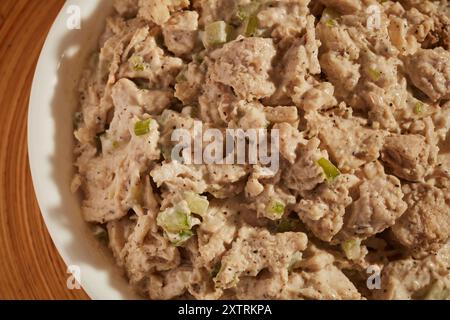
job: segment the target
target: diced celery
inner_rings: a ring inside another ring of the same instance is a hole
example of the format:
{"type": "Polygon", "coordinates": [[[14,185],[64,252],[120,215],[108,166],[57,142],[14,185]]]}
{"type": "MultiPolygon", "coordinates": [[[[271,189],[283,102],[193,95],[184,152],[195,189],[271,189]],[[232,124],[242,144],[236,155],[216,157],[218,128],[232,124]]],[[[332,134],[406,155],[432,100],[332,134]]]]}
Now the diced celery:
{"type": "Polygon", "coordinates": [[[133,66],[133,70],[139,72],[141,72],[145,70],[145,68],[143,64],[137,64],[133,66]]]}
{"type": "Polygon", "coordinates": [[[357,260],[361,255],[361,239],[350,239],[341,244],[341,247],[345,254],[348,259],[353,260],[357,260]]]}
{"type": "Polygon", "coordinates": [[[185,230],[187,231],[183,231],[179,232],[173,240],[172,243],[175,246],[179,246],[183,245],[186,241],[190,239],[194,234],[191,230],[185,230]]]}
{"type": "Polygon", "coordinates": [[[256,35],[257,29],[259,25],[259,23],[258,19],[256,15],[253,15],[246,19],[245,28],[245,36],[247,37],[251,37],[256,35]]]}
{"type": "Polygon", "coordinates": [[[336,27],[337,25],[337,19],[340,17],[338,13],[332,9],[330,8],[326,8],[323,12],[321,20],[324,22],[327,27],[336,27]]]}
{"type": "Polygon", "coordinates": [[[207,48],[223,44],[229,40],[229,36],[231,32],[231,27],[226,22],[222,21],[216,21],[209,24],[205,27],[205,31],[203,36],[203,40],[204,44],[207,48]]]}
{"type": "Polygon", "coordinates": [[[281,233],[286,232],[293,231],[298,227],[299,223],[299,221],[294,219],[287,218],[285,219],[281,219],[278,224],[276,228],[276,232],[281,233]]]}
{"type": "Polygon", "coordinates": [[[191,229],[190,217],[190,213],[177,206],[178,207],[170,208],[158,214],[157,221],[157,225],[161,227],[168,233],[173,233],[177,234],[183,231],[187,231],[191,229]]]}
{"type": "Polygon", "coordinates": [[[316,162],[323,169],[325,176],[325,177],[328,182],[332,182],[341,174],[338,168],[330,161],[325,158],[322,158],[316,162]]]}
{"type": "Polygon", "coordinates": [[[139,121],[135,124],[134,131],[136,136],[142,136],[148,134],[150,131],[150,124],[152,120],[151,118],[141,121],[139,121]]]}
{"type": "Polygon", "coordinates": [[[200,220],[192,216],[189,208],[187,202],[183,200],[175,206],[167,209],[159,213],[157,220],[157,225],[161,227],[165,232],[166,237],[171,241],[171,243],[177,246],[181,245],[191,237],[193,236],[192,228],[196,225],[200,224],[202,222],[200,220]]]}
{"type": "Polygon", "coordinates": [[[374,81],[378,81],[381,77],[382,73],[379,71],[375,69],[371,68],[370,68],[366,71],[368,71],[368,74],[370,78],[374,81]]]}
{"type": "MultiPolygon", "coordinates": [[[[156,220],[158,226],[162,228],[166,236],[171,243],[176,246],[180,246],[184,243],[195,234],[192,229],[195,225],[199,225],[202,221],[191,215],[191,210],[186,200],[183,200],[175,206],[167,209],[159,213],[156,220]]],[[[197,211],[201,212],[204,208],[200,206],[199,208],[193,208],[197,211]]]]}
{"type": "Polygon", "coordinates": [[[340,16],[339,15],[337,12],[330,8],[325,8],[325,10],[323,11],[321,20],[327,27],[332,28],[337,26],[337,18],[338,20],[340,16]]]}
{"type": "Polygon", "coordinates": [[[423,113],[424,109],[424,104],[421,102],[417,102],[414,107],[414,113],[417,115],[421,115],[423,113]]]}
{"type": "Polygon", "coordinates": [[[185,199],[191,212],[197,214],[201,216],[206,214],[209,206],[209,202],[206,197],[201,196],[197,194],[190,192],[186,192],[184,196],[185,199]]]}
{"type": "Polygon", "coordinates": [[[328,19],[325,23],[327,27],[331,27],[329,28],[336,27],[337,25],[337,24],[336,20],[332,19],[328,19]]]}
{"type": "Polygon", "coordinates": [[[245,5],[239,5],[236,15],[239,20],[244,21],[247,19],[251,16],[256,14],[260,8],[263,3],[263,1],[259,0],[254,0],[249,3],[245,5]]]}
{"type": "Polygon", "coordinates": [[[129,61],[131,64],[134,71],[140,72],[145,70],[145,65],[143,57],[139,56],[132,56],[129,60],[129,61]]]}
{"type": "Polygon", "coordinates": [[[285,203],[280,200],[277,200],[275,199],[270,202],[266,209],[267,214],[271,217],[277,218],[281,218],[283,215],[285,211],[286,206],[285,203]]]}
{"type": "Polygon", "coordinates": [[[329,7],[325,8],[322,14],[322,18],[326,20],[331,19],[338,19],[340,16],[340,14],[336,11],[333,9],[329,7]]]}

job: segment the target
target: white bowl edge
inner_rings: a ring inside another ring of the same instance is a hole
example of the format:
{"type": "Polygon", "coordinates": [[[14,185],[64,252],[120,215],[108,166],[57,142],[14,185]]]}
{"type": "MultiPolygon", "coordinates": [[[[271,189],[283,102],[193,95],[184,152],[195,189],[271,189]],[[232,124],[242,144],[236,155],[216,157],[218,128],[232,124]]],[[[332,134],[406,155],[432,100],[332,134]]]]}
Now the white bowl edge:
{"type": "Polygon", "coordinates": [[[64,6],[55,21],[47,37],[36,68],[30,98],[28,118],[28,151],[33,183],[40,209],[52,239],[66,265],[79,267],[81,284],[86,293],[93,299],[134,299],[138,298],[114,264],[110,256],[100,249],[81,216],[78,196],[70,194],[70,182],[73,172],[72,148],[73,144],[72,121],[77,104],[75,90],[89,53],[94,51],[97,40],[104,26],[105,19],[110,11],[111,1],[99,0],[68,0],[64,6]],[[69,8],[80,8],[82,22],[80,30],[68,30],[67,19],[75,13],[69,8]]]}

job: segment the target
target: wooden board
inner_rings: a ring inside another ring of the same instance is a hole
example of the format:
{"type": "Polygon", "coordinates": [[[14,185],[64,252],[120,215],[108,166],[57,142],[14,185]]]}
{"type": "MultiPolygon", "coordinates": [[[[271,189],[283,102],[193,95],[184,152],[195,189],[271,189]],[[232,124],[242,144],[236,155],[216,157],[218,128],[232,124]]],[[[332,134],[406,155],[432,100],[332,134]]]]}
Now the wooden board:
{"type": "Polygon", "coordinates": [[[50,26],[64,3],[64,0],[0,0],[0,299],[88,299],[87,295],[81,290],[72,291],[67,289],[66,284],[67,277],[66,268],[51,240],[40,213],[35,197],[28,163],[27,144],[27,114],[30,88],[37,60],[50,26]]]}

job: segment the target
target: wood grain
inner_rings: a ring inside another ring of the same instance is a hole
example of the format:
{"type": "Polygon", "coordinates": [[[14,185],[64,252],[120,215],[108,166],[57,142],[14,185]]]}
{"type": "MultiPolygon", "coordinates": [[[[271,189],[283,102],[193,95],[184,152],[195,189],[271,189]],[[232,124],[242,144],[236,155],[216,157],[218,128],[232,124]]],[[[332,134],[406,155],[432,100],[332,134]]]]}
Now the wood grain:
{"type": "Polygon", "coordinates": [[[0,299],[85,299],[89,297],[81,290],[68,290],[66,286],[67,275],[65,266],[51,240],[40,213],[35,197],[28,163],[27,142],[27,113],[30,89],[36,63],[41,49],[51,24],[64,3],[64,0],[0,0],[0,180],[0,299]]]}

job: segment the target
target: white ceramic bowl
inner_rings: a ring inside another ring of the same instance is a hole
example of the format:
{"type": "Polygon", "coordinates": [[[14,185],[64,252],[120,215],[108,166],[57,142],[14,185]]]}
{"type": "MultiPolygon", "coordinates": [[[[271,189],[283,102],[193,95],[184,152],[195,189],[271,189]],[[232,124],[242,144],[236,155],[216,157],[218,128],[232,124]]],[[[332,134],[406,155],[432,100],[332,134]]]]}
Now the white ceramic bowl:
{"type": "Polygon", "coordinates": [[[47,38],[38,63],[33,83],[29,107],[28,124],[28,141],[29,157],[34,186],[41,211],[50,234],[60,254],[67,265],[79,267],[82,287],[92,299],[133,299],[137,297],[130,288],[118,269],[114,265],[113,259],[106,250],[102,250],[90,232],[80,213],[80,200],[70,192],[70,184],[73,173],[73,115],[77,106],[76,88],[82,70],[89,55],[95,50],[98,39],[105,25],[105,19],[112,9],[110,0],[68,0],[53,25],[47,38]],[[80,30],[70,30],[67,26],[67,22],[76,11],[72,11],[74,5],[80,9],[82,21],[80,30]]]}

